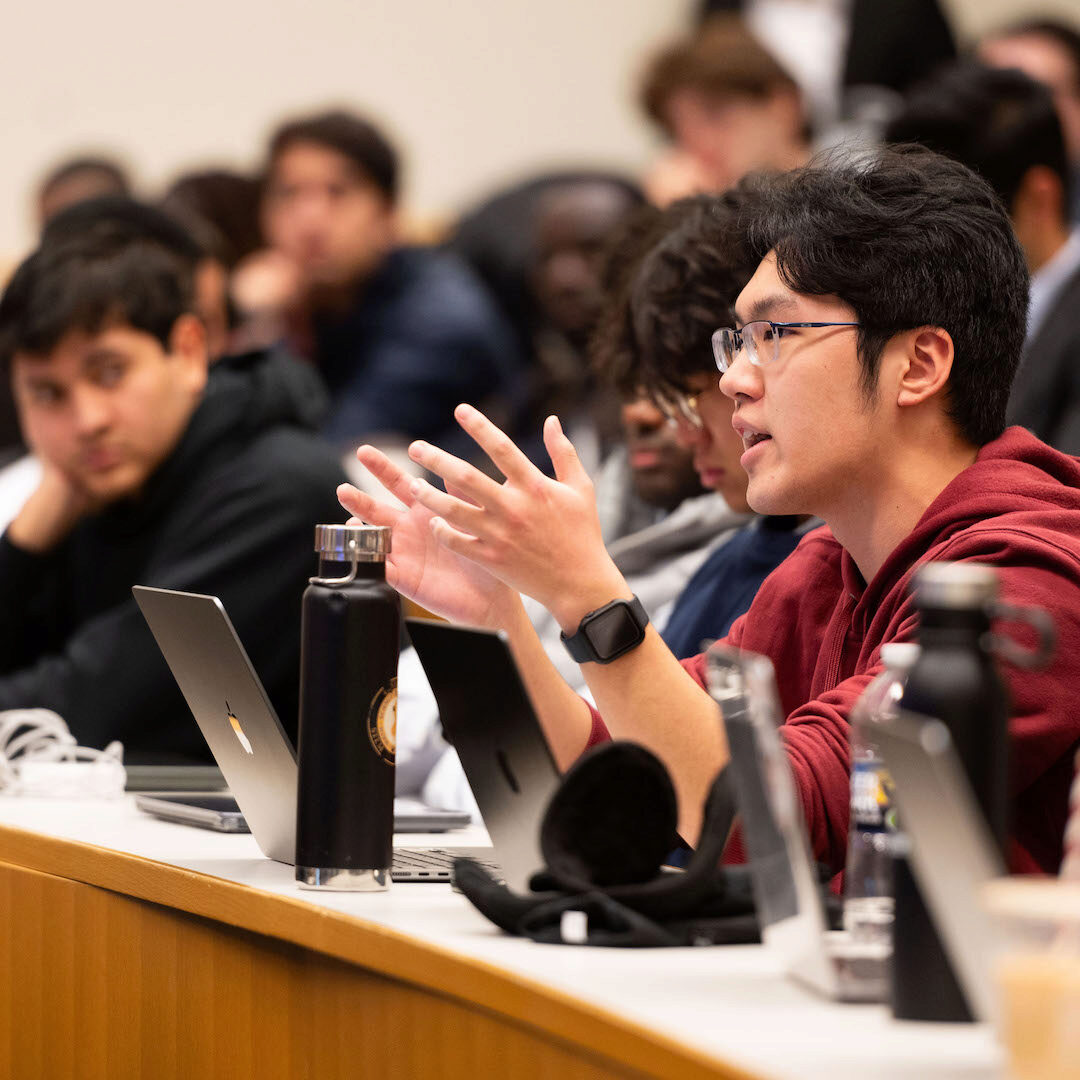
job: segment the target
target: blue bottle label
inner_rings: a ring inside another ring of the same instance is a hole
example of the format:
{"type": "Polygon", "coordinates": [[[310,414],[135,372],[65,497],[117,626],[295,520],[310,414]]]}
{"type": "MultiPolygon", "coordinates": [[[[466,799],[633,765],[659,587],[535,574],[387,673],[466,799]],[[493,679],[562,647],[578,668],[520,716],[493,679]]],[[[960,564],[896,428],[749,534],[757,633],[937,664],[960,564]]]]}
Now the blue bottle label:
{"type": "Polygon", "coordinates": [[[860,831],[895,831],[896,823],[891,796],[892,782],[882,762],[873,760],[855,762],[851,777],[851,805],[854,824],[860,831]]]}

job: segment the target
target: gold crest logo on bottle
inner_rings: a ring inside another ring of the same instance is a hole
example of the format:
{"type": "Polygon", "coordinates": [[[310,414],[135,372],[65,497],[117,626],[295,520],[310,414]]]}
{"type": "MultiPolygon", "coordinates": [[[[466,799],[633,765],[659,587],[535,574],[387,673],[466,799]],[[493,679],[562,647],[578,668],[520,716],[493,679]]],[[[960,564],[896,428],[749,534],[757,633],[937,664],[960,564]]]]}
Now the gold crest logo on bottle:
{"type": "Polygon", "coordinates": [[[397,709],[397,680],[396,676],[377,691],[369,708],[367,721],[368,733],[373,747],[383,760],[392,765],[395,763],[397,709]]]}

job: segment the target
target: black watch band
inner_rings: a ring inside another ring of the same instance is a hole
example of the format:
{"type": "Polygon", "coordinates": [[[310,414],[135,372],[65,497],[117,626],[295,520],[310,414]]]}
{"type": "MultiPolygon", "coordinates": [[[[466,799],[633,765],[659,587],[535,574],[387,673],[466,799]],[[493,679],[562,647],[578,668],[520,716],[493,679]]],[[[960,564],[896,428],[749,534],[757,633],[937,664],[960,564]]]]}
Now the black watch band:
{"type": "Polygon", "coordinates": [[[580,622],[577,631],[572,635],[560,634],[561,639],[571,657],[578,663],[591,662],[607,664],[633,649],[644,640],[649,617],[639,599],[635,596],[630,600],[618,599],[586,614],[580,622]]]}

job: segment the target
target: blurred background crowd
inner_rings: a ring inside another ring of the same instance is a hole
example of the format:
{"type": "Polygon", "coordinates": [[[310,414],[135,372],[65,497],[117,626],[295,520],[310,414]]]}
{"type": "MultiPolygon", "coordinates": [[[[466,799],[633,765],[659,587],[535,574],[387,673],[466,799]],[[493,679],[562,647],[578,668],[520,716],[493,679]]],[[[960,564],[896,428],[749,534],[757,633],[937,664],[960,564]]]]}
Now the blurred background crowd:
{"type": "MultiPolygon", "coordinates": [[[[696,0],[692,4],[596,3],[511,13],[508,5],[473,5],[464,13],[425,3],[402,9],[324,3],[253,25],[243,55],[230,55],[228,93],[211,66],[237,12],[217,10],[193,39],[192,15],[147,37],[144,11],[107,33],[103,17],[74,12],[54,69],[23,85],[5,182],[26,187],[0,216],[4,276],[59,211],[83,200],[128,196],[159,205],[189,233],[197,265],[197,301],[212,357],[277,346],[315,367],[330,393],[321,431],[348,461],[357,442],[374,441],[394,451],[418,437],[467,453],[450,412],[463,399],[484,407],[544,466],[539,426],[547,413],[558,413],[592,471],[630,436],[651,439],[663,422],[656,410],[618,411],[632,393],[617,390],[619,327],[607,325],[589,353],[597,323],[626,280],[634,236],[648,231],[650,211],[689,195],[723,192],[752,170],[790,168],[833,146],[866,151],[884,139],[926,142],[983,171],[1009,205],[1034,275],[1051,262],[1064,282],[1080,264],[1070,230],[1080,211],[1080,187],[1067,174],[1080,159],[1080,8],[1071,0],[1032,13],[1029,4],[1004,0],[696,0]],[[960,131],[1001,90],[972,83],[974,66],[1019,70],[1042,87],[1060,126],[1066,161],[1039,143],[1038,100],[1010,97],[1023,121],[960,131]],[[1033,176],[996,176],[1011,141],[1040,147],[1033,176]],[[172,87],[177,59],[183,59],[185,90],[172,87]],[[247,141],[247,154],[222,149],[247,141]],[[69,68],[62,54],[80,47],[69,68]]],[[[1018,418],[1064,450],[1080,451],[1080,431],[1056,431],[1037,399],[1018,418]]],[[[0,454],[10,462],[25,452],[7,391],[0,412],[0,454]]],[[[1044,313],[1036,288],[1029,337],[1044,313]]],[[[16,509],[30,472],[4,501],[16,509]]],[[[635,460],[654,461],[648,444],[635,460]]]]}
{"type": "MultiPolygon", "coordinates": [[[[0,214],[0,242],[10,271],[34,236],[64,207],[108,194],[156,203],[188,230],[198,251],[197,299],[213,356],[279,345],[319,370],[331,398],[321,429],[347,462],[356,443],[372,440],[393,450],[418,436],[467,454],[450,414],[458,400],[482,405],[542,464],[541,418],[558,413],[593,471],[630,432],[656,429],[657,417],[619,420],[620,393],[591,364],[590,340],[606,302],[617,292],[635,232],[645,231],[649,205],[663,207],[689,194],[724,191],[754,169],[791,167],[832,146],[869,150],[883,138],[924,141],[980,169],[1009,203],[1034,274],[1055,259],[1063,282],[1080,263],[1069,229],[1080,212],[1080,187],[1061,174],[1080,159],[1080,13],[1074,0],[1032,14],[1028,3],[921,0],[697,0],[691,4],[599,3],[516,15],[488,3],[453,15],[426,3],[395,12],[320,3],[291,38],[287,11],[279,28],[296,60],[272,72],[272,91],[263,94],[270,55],[285,59],[268,25],[252,27],[251,52],[231,59],[232,92],[211,103],[205,93],[220,80],[206,66],[221,44],[189,49],[190,24],[140,38],[141,15],[123,28],[126,40],[108,39],[102,18],[84,29],[100,40],[89,85],[72,85],[61,55],[51,77],[24,87],[7,184],[26,182],[31,215],[0,214]],[[1044,87],[1061,128],[1066,162],[1043,146],[1034,185],[994,175],[1010,145],[1039,143],[1039,103],[1024,99],[1022,122],[968,134],[957,131],[997,92],[971,81],[973,65],[1018,69],[1044,87]],[[253,153],[221,151],[222,133],[280,103],[286,116],[247,134],[253,153]],[[184,54],[188,89],[164,112],[174,86],[157,100],[153,86],[171,83],[177,53],[184,54]],[[118,74],[126,69],[146,84],[117,105],[118,74]],[[336,73],[307,80],[316,43],[336,73]],[[515,106],[487,131],[500,95],[515,106]],[[162,53],[159,79],[146,70],[148,55],[162,53]],[[312,85],[334,85],[336,98],[319,100],[312,85]],[[361,36],[353,55],[349,27],[361,36]],[[63,108],[52,95],[65,84],[63,108]],[[200,103],[202,118],[182,103],[200,103]]],[[[1080,431],[1053,431],[1033,401],[1021,419],[1063,449],[1080,450],[1080,431]]],[[[1,453],[10,461],[24,452],[10,400],[0,416],[1,453]]],[[[595,351],[610,369],[614,327],[595,351]]],[[[228,32],[229,13],[216,12],[218,34],[228,32]]],[[[1036,290],[1031,332],[1042,314],[1036,290]]]]}
{"type": "MultiPolygon", "coordinates": [[[[268,372],[303,391],[296,406],[328,461],[308,487],[338,513],[332,490],[343,472],[365,484],[352,452],[360,442],[376,443],[408,469],[407,443],[420,438],[476,460],[452,413],[458,401],[479,405],[545,470],[551,469],[539,437],[544,416],[557,413],[595,482],[605,542],[679,656],[722,633],[813,521],[754,517],[746,501],[739,439],[726,440],[710,335],[733,320],[734,299],[751,274],[735,224],[741,178],[754,171],[788,169],[830,152],[868,154],[884,142],[920,142],[981,172],[1007,207],[1033,278],[1025,355],[1012,397],[1010,418],[1070,454],[1080,446],[1080,0],[1032,5],[1025,0],[549,0],[545,5],[322,0],[304,5],[194,2],[167,17],[129,0],[112,0],[103,8],[23,12],[8,51],[9,167],[0,178],[0,279],[38,242],[69,260],[66,295],[49,294],[48,258],[6,297],[29,354],[53,312],[57,332],[86,322],[78,298],[139,292],[138,274],[122,280],[110,250],[130,252],[129,270],[164,254],[172,278],[191,278],[214,383],[268,372]],[[84,256],[101,281],[76,273],[84,256]]],[[[48,405],[51,386],[22,401],[23,431],[6,380],[0,386],[0,521],[25,539],[29,500],[46,498],[48,473],[23,439],[27,410],[48,405]]],[[[443,750],[431,725],[414,725],[418,784],[443,750]]],[[[240,627],[245,641],[275,625],[245,560],[252,628],[240,627]]],[[[258,419],[248,406],[214,422],[237,439],[258,419]]],[[[311,560],[308,517],[295,540],[301,589],[311,560]]],[[[168,576],[169,586],[222,591],[219,581],[168,576]]],[[[200,523],[227,500],[198,490],[200,523]]],[[[94,614],[127,597],[129,571],[108,600],[90,605],[94,614]]],[[[244,528],[234,520],[228,543],[210,535],[207,550],[223,554],[244,528]]],[[[174,474],[190,469],[176,445],[163,443],[174,474]]],[[[286,472],[291,460],[263,461],[253,442],[244,449],[270,471],[286,472]]],[[[256,480],[237,475],[239,519],[256,480]]],[[[545,633],[553,656],[565,661],[553,623],[545,633]]],[[[57,536],[22,546],[48,553],[57,536]]],[[[57,703],[70,720],[79,693],[57,703]]],[[[295,684],[294,657],[278,664],[295,684]]],[[[156,545],[163,524],[144,530],[156,545]]],[[[93,444],[99,431],[71,434],[93,444]]]]}
{"type": "MultiPolygon", "coordinates": [[[[38,231],[62,208],[97,195],[133,195],[161,206],[188,230],[199,250],[198,301],[214,356],[280,343],[320,371],[332,398],[322,432],[343,450],[370,439],[392,448],[418,436],[464,451],[449,412],[459,399],[483,406],[540,461],[539,424],[548,412],[557,412],[593,469],[621,439],[617,395],[592,374],[588,340],[619,271],[602,258],[612,236],[647,203],[662,207],[688,194],[724,191],[752,169],[793,167],[828,146],[872,147],[944,67],[979,63],[1023,70],[1052,94],[1070,161],[1080,162],[1080,14],[1073,0],[1033,17],[1028,3],[916,0],[698,0],[691,4],[601,3],[513,14],[504,5],[472,5],[467,13],[422,3],[401,11],[324,3],[282,16],[277,32],[255,24],[244,54],[230,56],[230,91],[211,103],[206,94],[222,78],[208,69],[236,12],[217,11],[204,28],[217,42],[195,48],[189,10],[184,27],[162,26],[148,40],[141,12],[111,38],[98,14],[74,13],[54,70],[22,88],[6,182],[28,187],[0,216],[0,245],[11,268],[38,231]],[[62,55],[83,31],[100,43],[88,69],[85,49],[69,70],[62,55]],[[178,55],[189,88],[165,111],[178,55]],[[256,131],[238,129],[280,103],[286,115],[256,131]],[[306,78],[323,46],[333,77],[306,78]],[[33,221],[21,221],[15,207],[30,201],[33,221]],[[245,139],[253,149],[247,154],[221,150],[245,139]],[[313,87],[331,85],[335,98],[319,100],[313,87]],[[72,84],[76,69],[91,85],[72,84]]],[[[9,460],[23,452],[13,411],[5,401],[0,441],[9,460]]],[[[925,116],[888,135],[924,141],[925,116]]],[[[1056,253],[1056,235],[1044,235],[1042,262],[1056,253]]],[[[1067,219],[1080,210],[1080,185],[1075,185],[1069,206],[1067,219]]]]}

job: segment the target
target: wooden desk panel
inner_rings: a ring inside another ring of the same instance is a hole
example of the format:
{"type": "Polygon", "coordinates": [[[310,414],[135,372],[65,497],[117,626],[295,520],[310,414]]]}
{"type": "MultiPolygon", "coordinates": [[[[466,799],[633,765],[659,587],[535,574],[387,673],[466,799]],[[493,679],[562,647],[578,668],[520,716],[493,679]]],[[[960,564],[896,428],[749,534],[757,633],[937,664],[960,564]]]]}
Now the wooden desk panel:
{"type": "Polygon", "coordinates": [[[9,828],[0,828],[0,957],[6,976],[0,983],[0,1071],[14,1080],[84,1080],[242,1078],[298,1080],[344,1077],[534,1078],[679,1077],[746,1077],[660,1036],[521,977],[369,923],[295,900],[123,853],[9,828]]]}

